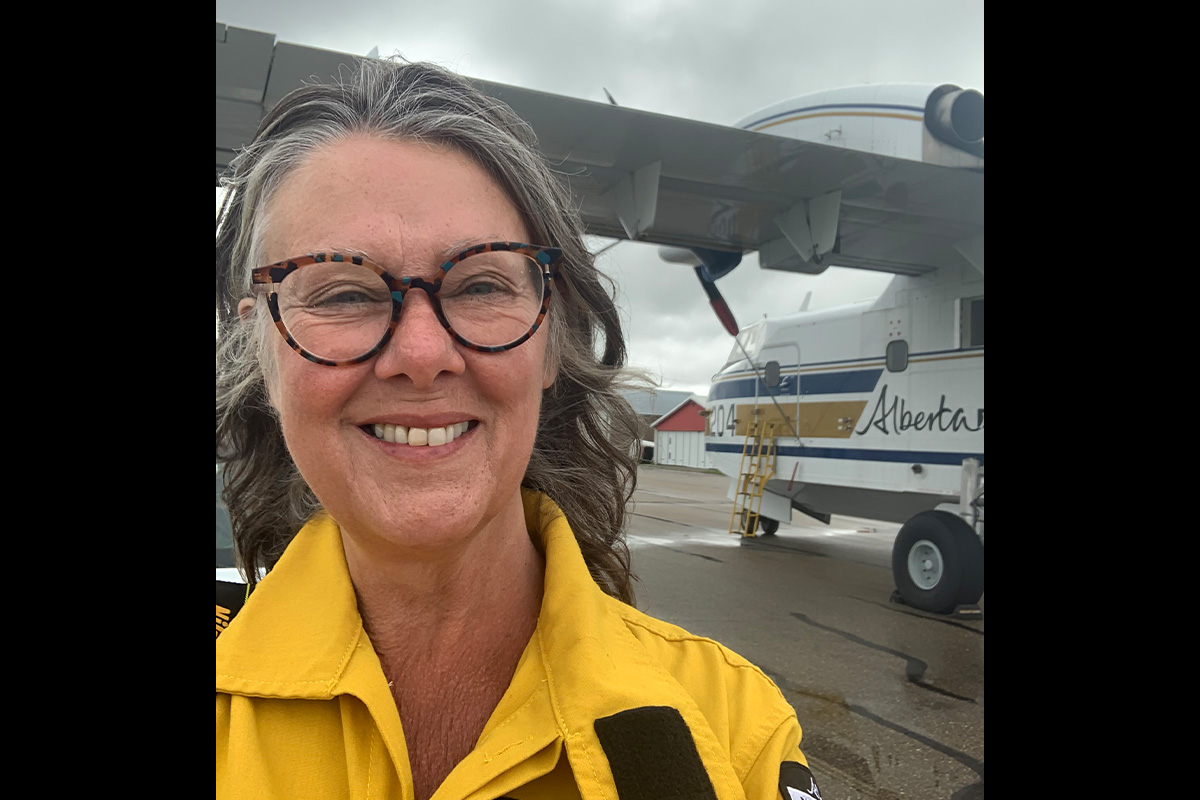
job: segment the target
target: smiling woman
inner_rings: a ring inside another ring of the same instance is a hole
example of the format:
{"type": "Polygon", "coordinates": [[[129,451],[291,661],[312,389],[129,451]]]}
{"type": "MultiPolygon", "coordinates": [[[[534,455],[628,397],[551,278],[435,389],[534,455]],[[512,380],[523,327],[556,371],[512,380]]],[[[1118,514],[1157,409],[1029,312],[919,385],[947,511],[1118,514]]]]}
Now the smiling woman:
{"type": "Polygon", "coordinates": [[[697,797],[776,797],[784,775],[805,769],[795,714],[763,673],[719,645],[636,612],[623,529],[636,477],[636,419],[621,395],[625,347],[611,292],[591,261],[571,199],[543,162],[527,124],[456,76],[429,65],[368,62],[344,85],[306,87],[286,97],[264,118],[254,142],[233,162],[217,227],[217,449],[237,560],[252,589],[241,611],[219,618],[217,648],[217,796],[344,797],[651,797],[664,785],[697,787],[697,797]]]}

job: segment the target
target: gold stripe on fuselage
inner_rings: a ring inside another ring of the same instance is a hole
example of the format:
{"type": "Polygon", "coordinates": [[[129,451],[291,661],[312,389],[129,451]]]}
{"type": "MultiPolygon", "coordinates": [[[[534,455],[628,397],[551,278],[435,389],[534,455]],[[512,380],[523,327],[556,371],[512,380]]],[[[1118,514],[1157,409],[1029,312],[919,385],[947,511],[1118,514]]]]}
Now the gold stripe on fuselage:
{"type": "MultiPolygon", "coordinates": [[[[735,425],[733,433],[734,437],[744,437],[748,434],[750,425],[756,421],[774,425],[773,433],[776,437],[833,438],[849,438],[867,405],[867,401],[824,401],[820,402],[786,403],[781,404],[783,412],[773,404],[736,404],[735,409],[735,425]]],[[[706,420],[706,435],[712,436],[711,415],[706,420]]]]}
{"type": "Polygon", "coordinates": [[[843,112],[822,112],[799,115],[772,122],[748,130],[758,132],[773,126],[790,122],[821,117],[840,116],[860,116],[890,118],[902,119],[921,122],[924,117],[907,114],[876,112],[855,112],[845,111],[843,112]]]}

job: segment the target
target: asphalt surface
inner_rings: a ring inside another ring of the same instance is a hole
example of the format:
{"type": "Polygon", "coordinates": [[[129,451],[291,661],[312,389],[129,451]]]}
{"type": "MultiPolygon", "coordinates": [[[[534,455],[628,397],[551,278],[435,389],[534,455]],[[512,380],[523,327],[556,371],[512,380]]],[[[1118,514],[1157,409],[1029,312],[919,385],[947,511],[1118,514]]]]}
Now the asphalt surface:
{"type": "Polygon", "coordinates": [[[728,533],[733,503],[725,498],[730,479],[711,473],[645,464],[640,471],[628,536],[640,610],[717,640],[757,665],[776,682],[796,711],[804,733],[801,744],[825,800],[864,798],[911,798],[975,800],[984,796],[984,622],[925,614],[892,603],[891,546],[899,525],[834,515],[828,527],[798,513],[773,536],[746,541],[728,533]]]}

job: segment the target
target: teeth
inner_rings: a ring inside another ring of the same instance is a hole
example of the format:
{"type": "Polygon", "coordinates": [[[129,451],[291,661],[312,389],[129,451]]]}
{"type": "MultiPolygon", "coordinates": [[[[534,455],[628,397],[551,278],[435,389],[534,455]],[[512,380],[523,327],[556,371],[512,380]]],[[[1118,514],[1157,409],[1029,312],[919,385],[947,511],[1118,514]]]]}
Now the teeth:
{"type": "Polygon", "coordinates": [[[388,442],[407,444],[411,446],[439,446],[450,443],[467,431],[470,423],[466,421],[443,427],[426,429],[413,427],[408,427],[391,424],[375,424],[373,428],[375,437],[388,442]]]}

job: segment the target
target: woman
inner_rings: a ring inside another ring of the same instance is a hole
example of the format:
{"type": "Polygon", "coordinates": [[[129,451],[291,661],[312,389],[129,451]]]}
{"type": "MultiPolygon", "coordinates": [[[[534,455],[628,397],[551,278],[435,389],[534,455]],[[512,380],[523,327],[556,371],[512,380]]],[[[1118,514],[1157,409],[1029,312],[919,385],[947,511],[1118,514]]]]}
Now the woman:
{"type": "Polygon", "coordinates": [[[528,125],[462,79],[429,65],[369,62],[345,85],[306,87],[286,97],[264,120],[253,144],[234,162],[217,234],[217,306],[223,329],[217,357],[217,442],[239,562],[254,591],[217,642],[218,796],[339,797],[658,797],[788,797],[780,776],[804,769],[795,714],[762,672],[719,645],[636,612],[622,526],[636,476],[634,415],[615,390],[625,355],[616,308],[589,256],[569,196],[543,163],[528,125]]]}

